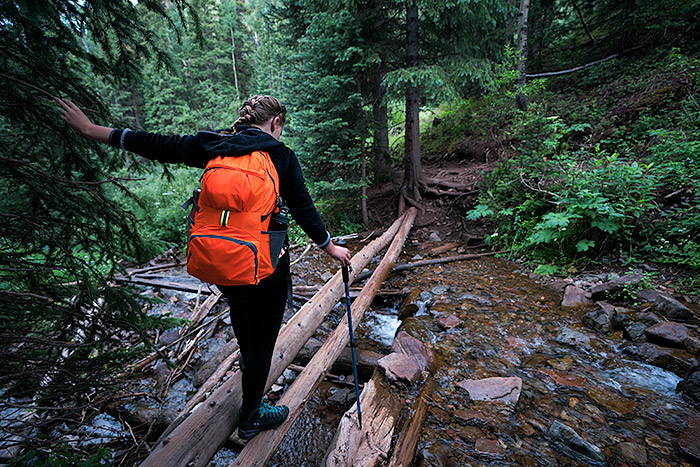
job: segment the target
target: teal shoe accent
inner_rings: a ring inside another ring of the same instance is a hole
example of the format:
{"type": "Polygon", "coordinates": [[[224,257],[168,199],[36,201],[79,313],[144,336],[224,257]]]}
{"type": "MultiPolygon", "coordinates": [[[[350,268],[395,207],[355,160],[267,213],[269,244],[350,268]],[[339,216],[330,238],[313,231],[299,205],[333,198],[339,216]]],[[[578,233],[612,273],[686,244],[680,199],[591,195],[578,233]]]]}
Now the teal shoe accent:
{"type": "Polygon", "coordinates": [[[282,424],[289,414],[289,409],[285,406],[272,406],[262,401],[257,409],[248,415],[240,413],[240,422],[238,430],[238,436],[244,440],[248,440],[252,438],[262,431],[275,428],[282,424]]]}

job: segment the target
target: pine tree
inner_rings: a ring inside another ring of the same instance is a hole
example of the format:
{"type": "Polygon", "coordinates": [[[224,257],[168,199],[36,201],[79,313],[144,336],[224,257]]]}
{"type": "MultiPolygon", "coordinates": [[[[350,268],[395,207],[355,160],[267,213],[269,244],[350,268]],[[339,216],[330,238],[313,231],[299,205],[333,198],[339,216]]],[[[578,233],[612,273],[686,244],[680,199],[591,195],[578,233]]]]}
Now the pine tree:
{"type": "MultiPolygon", "coordinates": [[[[107,184],[121,185],[110,173],[126,164],[123,153],[98,147],[67,129],[59,117],[53,96],[68,97],[80,105],[98,122],[110,122],[105,102],[95,90],[94,78],[126,88],[139,74],[145,59],[167,64],[167,57],[160,52],[159,41],[143,23],[144,10],[166,15],[158,1],[137,5],[115,0],[76,2],[65,0],[20,0],[11,2],[2,1],[0,9],[0,80],[0,193],[0,376],[3,408],[9,403],[28,407],[54,407],[38,417],[44,427],[59,418],[70,420],[69,411],[80,411],[90,392],[110,385],[110,375],[122,367],[130,352],[122,347],[125,336],[136,332],[147,342],[145,330],[169,324],[143,314],[134,292],[114,286],[109,280],[123,257],[144,257],[146,246],[135,230],[133,218],[108,199],[103,192],[107,184]]],[[[3,430],[22,432],[23,426],[3,424],[3,430]]],[[[184,15],[188,5],[179,2],[178,10],[184,15]]]]}

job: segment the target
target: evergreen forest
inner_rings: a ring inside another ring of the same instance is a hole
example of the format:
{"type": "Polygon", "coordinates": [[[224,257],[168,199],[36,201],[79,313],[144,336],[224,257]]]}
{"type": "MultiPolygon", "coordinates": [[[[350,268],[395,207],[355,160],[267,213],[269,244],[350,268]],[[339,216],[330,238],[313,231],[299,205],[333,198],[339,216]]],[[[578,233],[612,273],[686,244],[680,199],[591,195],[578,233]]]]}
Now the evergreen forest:
{"type": "MultiPolygon", "coordinates": [[[[198,186],[202,170],[159,163],[82,138],[60,119],[55,98],[71,99],[98,125],[168,134],[185,134],[229,128],[245,98],[263,93],[278,97],[289,110],[282,140],[296,152],[315,203],[333,237],[385,228],[407,207],[416,206],[425,218],[446,216],[453,234],[469,232],[487,248],[537,274],[563,277],[613,264],[621,272],[646,264],[673,274],[672,288],[695,304],[700,301],[700,0],[403,0],[99,0],[1,0],[0,7],[0,447],[2,460],[15,465],[91,465],[135,463],[148,454],[144,447],[86,446],[67,443],[63,435],[77,431],[85,414],[112,401],[125,367],[154,350],[154,336],[183,325],[181,318],[144,312],[157,299],[116,281],[114,277],[159,255],[178,256],[186,247],[186,213],[181,206],[198,186]],[[458,170],[469,162],[478,164],[468,179],[458,170]]],[[[303,245],[309,239],[293,224],[289,240],[303,245]]],[[[153,434],[137,433],[135,438],[152,440],[153,434]]],[[[644,281],[655,281],[650,267],[644,281]]]]}

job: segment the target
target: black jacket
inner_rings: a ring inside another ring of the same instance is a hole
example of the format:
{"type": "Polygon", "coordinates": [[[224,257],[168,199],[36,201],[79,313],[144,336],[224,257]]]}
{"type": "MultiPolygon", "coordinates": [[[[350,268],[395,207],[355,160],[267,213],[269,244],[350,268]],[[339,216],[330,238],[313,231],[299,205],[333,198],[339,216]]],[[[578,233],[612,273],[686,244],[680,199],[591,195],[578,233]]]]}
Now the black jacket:
{"type": "Polygon", "coordinates": [[[293,218],[315,243],[322,247],[326,246],[331,239],[321,218],[314,205],[306,186],[299,162],[294,152],[269,134],[255,127],[239,127],[236,135],[229,135],[216,132],[200,132],[195,135],[177,136],[169,136],[146,132],[116,129],[111,132],[109,140],[110,145],[124,149],[163,163],[183,163],[188,166],[204,168],[209,161],[219,156],[241,156],[260,150],[268,153],[277,171],[280,182],[280,195],[288,207],[293,218]]]}

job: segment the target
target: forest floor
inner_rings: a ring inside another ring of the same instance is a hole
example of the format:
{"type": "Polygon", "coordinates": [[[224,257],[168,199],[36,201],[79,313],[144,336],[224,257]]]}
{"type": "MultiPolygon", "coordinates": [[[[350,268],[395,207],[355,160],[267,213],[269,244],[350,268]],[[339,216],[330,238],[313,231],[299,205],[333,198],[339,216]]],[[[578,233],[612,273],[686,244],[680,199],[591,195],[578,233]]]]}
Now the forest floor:
{"type": "MultiPolygon", "coordinates": [[[[470,187],[463,195],[454,190],[449,194],[438,195],[425,193],[420,203],[419,210],[411,235],[415,240],[448,243],[459,243],[461,247],[466,248],[485,245],[485,237],[495,232],[496,225],[492,222],[466,219],[467,212],[475,206],[482,177],[495,169],[499,162],[496,156],[489,158],[490,148],[482,148],[465,140],[455,154],[429,159],[423,163],[424,177],[434,183],[470,187]]],[[[622,275],[636,268],[653,273],[648,276],[649,285],[669,293],[676,292],[681,282],[695,277],[698,273],[679,265],[658,263],[651,261],[640,264],[628,264],[623,257],[600,257],[596,262],[567,270],[568,276],[574,279],[583,274],[613,273],[622,275]]],[[[392,181],[368,189],[368,212],[371,229],[388,227],[397,216],[399,184],[392,181]]],[[[684,295],[685,302],[700,303],[700,292],[690,296],[684,295]]],[[[394,170],[392,180],[403,180],[403,175],[400,170],[394,170]]],[[[514,259],[519,262],[528,260],[514,259]]]]}

